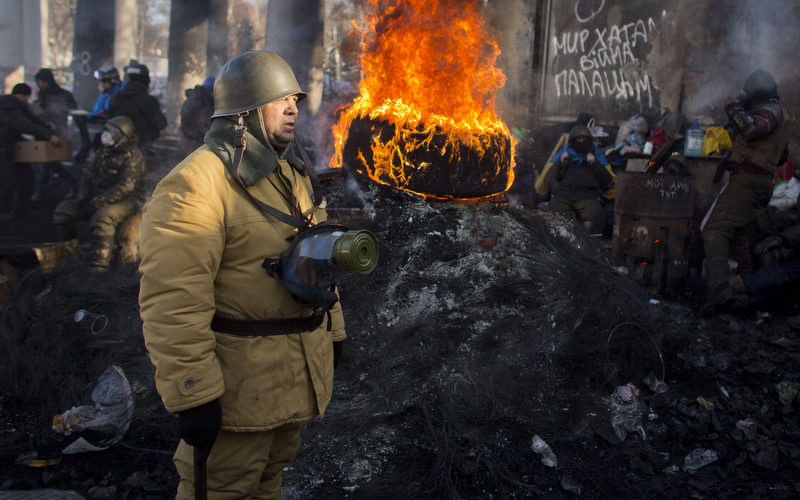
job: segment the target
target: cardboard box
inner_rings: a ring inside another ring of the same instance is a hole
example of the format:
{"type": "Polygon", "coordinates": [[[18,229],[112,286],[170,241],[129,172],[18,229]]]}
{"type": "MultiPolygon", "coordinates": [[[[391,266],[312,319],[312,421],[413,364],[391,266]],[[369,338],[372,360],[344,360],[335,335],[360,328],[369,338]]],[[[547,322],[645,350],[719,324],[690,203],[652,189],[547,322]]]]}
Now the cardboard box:
{"type": "Polygon", "coordinates": [[[24,163],[42,163],[60,161],[72,161],[72,146],[70,141],[62,139],[57,145],[47,141],[19,141],[15,143],[14,154],[14,161],[24,163]]]}

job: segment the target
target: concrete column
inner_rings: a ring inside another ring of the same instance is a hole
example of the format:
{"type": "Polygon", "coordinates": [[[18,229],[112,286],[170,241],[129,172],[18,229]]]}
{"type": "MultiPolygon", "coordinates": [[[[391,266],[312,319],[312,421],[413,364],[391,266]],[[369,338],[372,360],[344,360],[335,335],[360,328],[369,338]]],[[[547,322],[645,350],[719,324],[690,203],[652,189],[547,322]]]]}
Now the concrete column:
{"type": "Polygon", "coordinates": [[[0,77],[3,81],[4,87],[4,93],[9,93],[13,85],[20,82],[24,77],[24,73],[22,57],[23,50],[22,43],[22,13],[23,9],[22,0],[0,0],[0,12],[3,12],[3,21],[0,27],[0,77]]]}
{"type": "Polygon", "coordinates": [[[115,66],[119,69],[122,76],[123,68],[128,65],[129,60],[138,58],[136,51],[136,31],[138,18],[136,0],[116,0],[115,13],[114,54],[113,58],[115,66]]]}
{"type": "Polygon", "coordinates": [[[33,74],[50,61],[46,58],[47,22],[47,5],[46,0],[27,1],[21,0],[0,0],[0,10],[3,14],[0,23],[0,80],[3,84],[3,93],[8,93],[15,84],[27,80],[31,83],[33,79],[33,74]]]}
{"type": "Polygon", "coordinates": [[[115,2],[108,0],[77,0],[75,19],[75,35],[73,49],[73,66],[74,84],[73,93],[82,109],[92,109],[99,93],[97,81],[93,78],[93,71],[104,65],[114,64],[115,20],[115,2]]]}

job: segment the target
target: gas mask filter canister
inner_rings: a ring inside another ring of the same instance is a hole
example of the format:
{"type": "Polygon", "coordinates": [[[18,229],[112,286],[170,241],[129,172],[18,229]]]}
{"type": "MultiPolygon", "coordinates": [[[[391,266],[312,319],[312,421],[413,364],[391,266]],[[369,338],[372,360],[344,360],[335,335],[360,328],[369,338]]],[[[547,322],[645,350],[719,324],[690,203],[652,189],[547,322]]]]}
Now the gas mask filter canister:
{"type": "Polygon", "coordinates": [[[266,259],[262,265],[270,276],[276,277],[292,294],[298,302],[328,310],[339,300],[334,291],[336,277],[342,272],[368,274],[378,265],[379,249],[377,240],[371,232],[364,230],[348,230],[345,226],[323,223],[300,232],[287,250],[282,253],[280,259],[266,259]]]}

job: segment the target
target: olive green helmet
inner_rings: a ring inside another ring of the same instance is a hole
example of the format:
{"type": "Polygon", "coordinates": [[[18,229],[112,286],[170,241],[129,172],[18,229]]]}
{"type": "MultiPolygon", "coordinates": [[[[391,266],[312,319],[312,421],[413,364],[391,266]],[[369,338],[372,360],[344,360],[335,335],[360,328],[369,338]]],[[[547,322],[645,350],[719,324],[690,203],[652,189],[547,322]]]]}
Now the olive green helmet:
{"type": "Polygon", "coordinates": [[[572,139],[578,137],[587,137],[591,139],[592,137],[591,133],[587,127],[583,125],[576,125],[570,130],[569,134],[569,138],[572,139]]]}
{"type": "Polygon", "coordinates": [[[289,95],[298,95],[298,101],[306,97],[306,93],[302,91],[290,66],[277,54],[265,51],[248,51],[234,57],[222,67],[214,85],[214,104],[215,112],[212,117],[230,116],[240,114],[289,95]]]}
{"type": "Polygon", "coordinates": [[[129,139],[135,138],[135,129],[133,121],[127,116],[120,115],[112,118],[107,121],[104,126],[107,129],[113,134],[115,140],[119,140],[121,133],[129,139]]]}

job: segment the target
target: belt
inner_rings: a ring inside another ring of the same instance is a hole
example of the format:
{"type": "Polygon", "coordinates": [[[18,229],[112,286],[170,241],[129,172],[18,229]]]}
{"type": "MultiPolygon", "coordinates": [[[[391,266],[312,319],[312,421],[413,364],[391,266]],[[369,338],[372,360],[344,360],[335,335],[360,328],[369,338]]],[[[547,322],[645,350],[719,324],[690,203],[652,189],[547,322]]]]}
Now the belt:
{"type": "Polygon", "coordinates": [[[243,336],[264,336],[281,335],[311,331],[319,327],[322,323],[324,315],[323,313],[316,313],[310,316],[301,318],[273,319],[258,320],[254,319],[237,319],[214,315],[210,325],[212,330],[223,333],[233,334],[243,336]]]}

